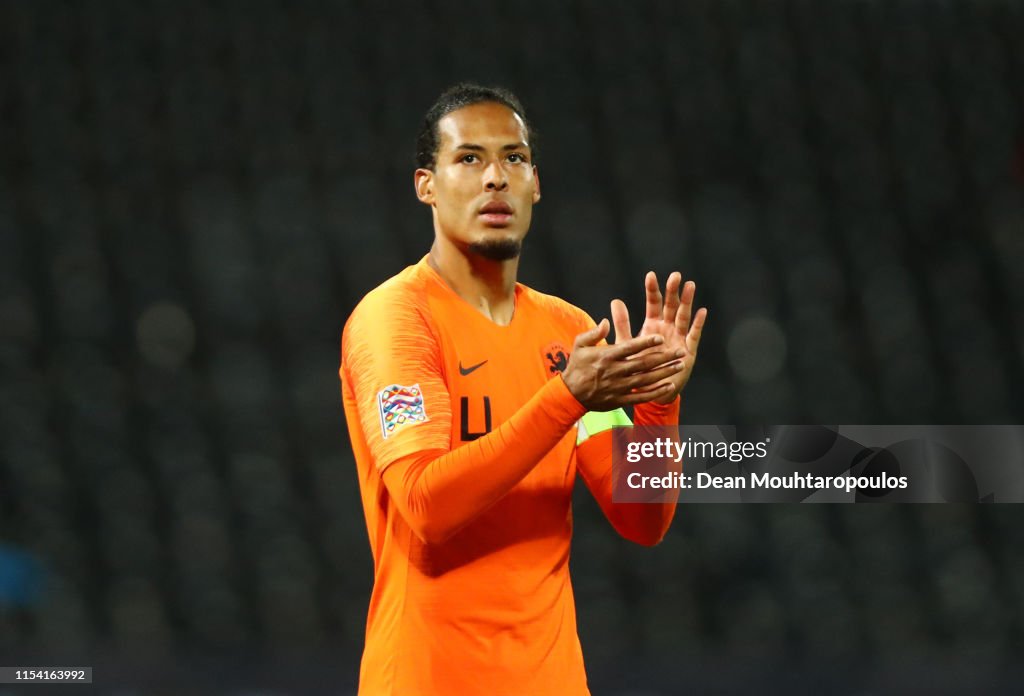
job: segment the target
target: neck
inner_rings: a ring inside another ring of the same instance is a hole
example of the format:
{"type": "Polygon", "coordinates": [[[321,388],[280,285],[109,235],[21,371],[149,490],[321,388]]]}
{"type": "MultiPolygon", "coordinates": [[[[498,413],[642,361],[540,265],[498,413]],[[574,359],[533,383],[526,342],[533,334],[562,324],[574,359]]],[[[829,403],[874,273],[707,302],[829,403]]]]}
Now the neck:
{"type": "Polygon", "coordinates": [[[484,258],[466,249],[459,248],[438,233],[429,253],[428,262],[454,292],[489,319],[497,324],[506,326],[511,322],[515,307],[515,286],[519,257],[505,261],[496,261],[484,258]]]}

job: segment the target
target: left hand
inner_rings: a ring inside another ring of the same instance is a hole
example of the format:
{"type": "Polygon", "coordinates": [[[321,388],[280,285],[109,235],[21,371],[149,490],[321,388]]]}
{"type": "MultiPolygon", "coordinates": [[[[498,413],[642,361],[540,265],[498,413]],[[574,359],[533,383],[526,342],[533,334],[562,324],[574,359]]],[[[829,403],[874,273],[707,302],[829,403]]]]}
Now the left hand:
{"type": "MultiPolygon", "coordinates": [[[[663,298],[656,275],[652,270],[645,276],[646,302],[646,312],[645,319],[638,336],[659,335],[665,340],[660,348],[667,350],[685,350],[682,358],[684,369],[673,376],[645,391],[653,391],[668,381],[673,387],[669,392],[651,400],[656,403],[667,404],[675,400],[688,382],[694,366],[703,328],[707,315],[707,309],[702,307],[693,316],[692,309],[696,283],[688,281],[683,285],[681,273],[672,272],[667,281],[663,298]]],[[[615,344],[632,339],[628,309],[620,299],[611,301],[611,315],[615,327],[615,344]]]]}

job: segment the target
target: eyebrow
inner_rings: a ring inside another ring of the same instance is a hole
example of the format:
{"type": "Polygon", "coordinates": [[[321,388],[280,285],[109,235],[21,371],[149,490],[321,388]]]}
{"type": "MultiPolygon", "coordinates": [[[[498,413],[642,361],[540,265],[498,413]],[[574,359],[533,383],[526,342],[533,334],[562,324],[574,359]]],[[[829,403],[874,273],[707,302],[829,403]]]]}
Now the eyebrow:
{"type": "MultiPolygon", "coordinates": [[[[472,143],[464,143],[453,148],[457,150],[485,151],[483,150],[487,149],[480,145],[472,143]]],[[[528,149],[529,145],[523,142],[519,142],[517,143],[507,144],[500,148],[504,151],[519,149],[528,149]]]]}

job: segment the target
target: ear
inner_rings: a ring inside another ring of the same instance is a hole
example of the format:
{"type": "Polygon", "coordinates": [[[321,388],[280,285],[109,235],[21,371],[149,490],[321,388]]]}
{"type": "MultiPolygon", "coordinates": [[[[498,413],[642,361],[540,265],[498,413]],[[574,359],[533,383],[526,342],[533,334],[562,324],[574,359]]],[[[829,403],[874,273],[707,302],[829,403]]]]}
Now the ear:
{"type": "Polygon", "coordinates": [[[422,203],[429,205],[433,205],[435,201],[434,195],[433,182],[434,172],[428,169],[422,168],[417,168],[414,174],[414,186],[417,197],[422,203]]]}
{"type": "Polygon", "coordinates": [[[541,198],[540,183],[538,171],[536,166],[534,164],[533,168],[534,182],[534,190],[532,200],[535,205],[541,198]]]}

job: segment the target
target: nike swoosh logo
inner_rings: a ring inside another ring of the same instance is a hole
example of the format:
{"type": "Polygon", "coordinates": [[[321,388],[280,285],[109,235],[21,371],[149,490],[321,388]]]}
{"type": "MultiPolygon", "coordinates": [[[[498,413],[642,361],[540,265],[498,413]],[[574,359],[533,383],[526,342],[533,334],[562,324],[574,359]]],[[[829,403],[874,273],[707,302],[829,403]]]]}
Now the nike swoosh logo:
{"type": "Polygon", "coordinates": [[[464,369],[462,365],[460,360],[459,364],[459,368],[460,374],[464,376],[468,375],[485,364],[488,360],[485,360],[477,364],[464,369]]]}

